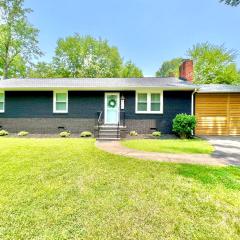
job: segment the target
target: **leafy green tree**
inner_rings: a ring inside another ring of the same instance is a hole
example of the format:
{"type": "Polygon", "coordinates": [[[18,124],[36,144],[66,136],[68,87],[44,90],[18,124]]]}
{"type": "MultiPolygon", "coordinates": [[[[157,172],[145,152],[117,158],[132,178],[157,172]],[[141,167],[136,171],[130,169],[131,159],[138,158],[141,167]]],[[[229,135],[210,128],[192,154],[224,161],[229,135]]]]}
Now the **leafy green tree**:
{"type": "Polygon", "coordinates": [[[188,54],[190,58],[194,60],[194,82],[204,84],[213,83],[217,83],[234,84],[239,83],[239,75],[235,61],[237,53],[233,50],[226,49],[224,45],[219,46],[211,44],[207,42],[200,44],[194,45],[192,49],[188,50],[187,54],[188,54]]]}
{"type": "Polygon", "coordinates": [[[165,61],[156,73],[156,76],[159,77],[179,77],[179,67],[181,64],[183,60],[182,58],[175,58],[169,61],[165,61]]]}
{"type": "MultiPolygon", "coordinates": [[[[37,38],[38,34],[38,30],[31,25],[28,21],[26,16],[32,9],[23,8],[24,0],[0,0],[0,68],[2,72],[3,78],[7,78],[12,76],[12,68],[17,67],[24,68],[24,66],[19,66],[20,62],[23,63],[31,63],[32,57],[41,55],[42,54],[38,46],[38,42],[37,38]]],[[[22,71],[20,70],[15,69],[20,72],[22,71]]]]}
{"type": "Polygon", "coordinates": [[[15,57],[12,63],[9,68],[9,76],[11,76],[13,78],[22,78],[26,77],[27,73],[27,64],[23,58],[19,55],[15,57]]]}
{"type": "Polygon", "coordinates": [[[29,67],[28,73],[28,77],[33,78],[49,78],[60,77],[62,76],[58,76],[54,68],[51,63],[40,62],[34,65],[30,68],[29,67]]]}
{"type": "Polygon", "coordinates": [[[138,78],[143,77],[143,73],[142,73],[141,69],[140,69],[136,66],[135,65],[135,64],[130,61],[129,61],[127,62],[126,62],[122,68],[121,77],[125,78],[129,78],[133,77],[138,78]]]}
{"type": "MultiPolygon", "coordinates": [[[[23,78],[27,76],[27,65],[25,61],[19,55],[15,57],[8,69],[8,73],[10,77],[15,78],[23,78]]],[[[0,66],[0,76],[3,76],[3,70],[0,66]]],[[[1,63],[0,65],[1,67],[1,63]]]]}
{"type": "Polygon", "coordinates": [[[228,5],[234,6],[238,6],[240,4],[240,0],[220,0],[220,2],[223,2],[227,4],[228,5]]]}
{"type": "Polygon", "coordinates": [[[90,36],[83,37],[78,34],[66,38],[58,40],[57,45],[55,52],[55,56],[53,60],[53,64],[57,74],[63,77],[116,77],[120,76],[122,64],[122,60],[119,53],[117,48],[109,46],[108,42],[104,40],[100,39],[96,39],[90,36]]]}

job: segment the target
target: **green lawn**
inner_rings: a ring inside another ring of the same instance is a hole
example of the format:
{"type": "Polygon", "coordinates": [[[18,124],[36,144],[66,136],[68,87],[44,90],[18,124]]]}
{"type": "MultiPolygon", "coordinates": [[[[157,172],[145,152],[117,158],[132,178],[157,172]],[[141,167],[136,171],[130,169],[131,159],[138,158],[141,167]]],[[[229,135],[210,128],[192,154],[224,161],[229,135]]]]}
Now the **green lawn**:
{"type": "Polygon", "coordinates": [[[174,153],[190,153],[190,154],[194,153],[209,154],[213,152],[213,148],[207,141],[199,139],[182,140],[180,139],[170,139],[166,140],[158,139],[135,139],[133,140],[128,140],[122,141],[123,145],[129,148],[145,151],[152,152],[174,153]]]}
{"type": "Polygon", "coordinates": [[[233,167],[221,168],[179,164],[170,164],[126,158],[105,153],[95,148],[93,139],[22,139],[0,138],[0,239],[89,239],[120,239],[142,239],[146,240],[165,239],[217,239],[239,239],[240,233],[240,169],[233,167]]]}

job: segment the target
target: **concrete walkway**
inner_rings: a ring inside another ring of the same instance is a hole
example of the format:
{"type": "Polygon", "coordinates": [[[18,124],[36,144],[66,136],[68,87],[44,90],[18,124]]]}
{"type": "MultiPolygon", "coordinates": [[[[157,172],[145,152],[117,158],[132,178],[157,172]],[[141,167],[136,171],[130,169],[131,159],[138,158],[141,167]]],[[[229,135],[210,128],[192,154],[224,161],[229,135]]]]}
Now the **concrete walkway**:
{"type": "Polygon", "coordinates": [[[147,152],[141,151],[133,149],[130,149],[124,146],[118,141],[97,141],[96,144],[97,147],[102,150],[110,153],[119,155],[141,159],[158,161],[163,162],[183,163],[194,164],[208,165],[217,166],[221,166],[234,165],[229,161],[225,159],[217,158],[211,156],[206,154],[171,154],[167,153],[147,152]]]}

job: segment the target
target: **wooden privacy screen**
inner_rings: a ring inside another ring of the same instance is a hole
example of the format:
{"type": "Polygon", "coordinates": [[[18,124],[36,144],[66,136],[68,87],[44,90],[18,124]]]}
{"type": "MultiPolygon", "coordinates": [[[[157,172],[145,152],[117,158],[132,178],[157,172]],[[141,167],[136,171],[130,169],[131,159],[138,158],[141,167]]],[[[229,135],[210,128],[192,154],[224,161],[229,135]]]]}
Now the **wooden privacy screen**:
{"type": "Polygon", "coordinates": [[[240,135],[240,93],[224,93],[218,94],[220,93],[203,94],[197,93],[195,100],[195,113],[197,120],[196,134],[199,135],[240,135]]]}

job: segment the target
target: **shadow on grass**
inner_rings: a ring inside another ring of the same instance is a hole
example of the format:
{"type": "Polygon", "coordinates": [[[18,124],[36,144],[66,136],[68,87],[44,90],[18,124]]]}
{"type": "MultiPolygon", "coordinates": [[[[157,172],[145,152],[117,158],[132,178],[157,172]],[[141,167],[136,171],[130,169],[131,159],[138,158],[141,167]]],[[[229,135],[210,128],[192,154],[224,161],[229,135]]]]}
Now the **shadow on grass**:
{"type": "Polygon", "coordinates": [[[215,167],[217,168],[203,166],[189,165],[185,164],[187,165],[178,165],[177,169],[177,173],[182,176],[187,178],[191,178],[198,181],[204,185],[209,186],[214,186],[221,185],[227,188],[228,189],[240,190],[240,168],[238,167],[215,167]]]}

